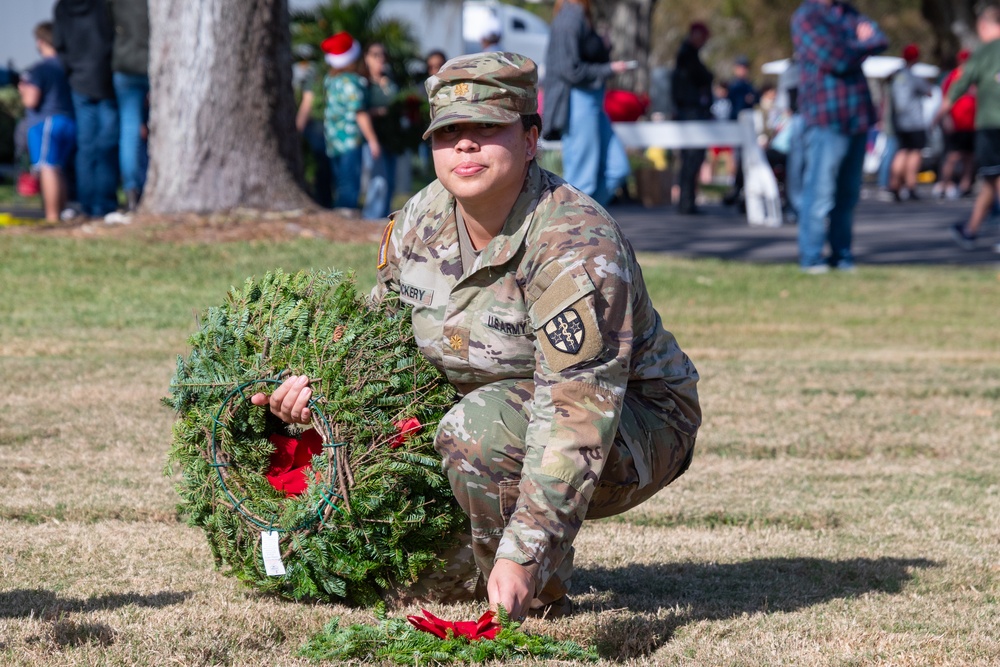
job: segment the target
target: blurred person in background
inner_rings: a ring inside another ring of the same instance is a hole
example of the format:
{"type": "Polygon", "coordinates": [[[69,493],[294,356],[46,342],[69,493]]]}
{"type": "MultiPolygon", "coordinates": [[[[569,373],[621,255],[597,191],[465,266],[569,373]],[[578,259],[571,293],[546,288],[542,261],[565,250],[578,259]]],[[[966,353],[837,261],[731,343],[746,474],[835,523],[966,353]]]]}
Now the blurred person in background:
{"type": "Polygon", "coordinates": [[[898,147],[892,162],[889,188],[896,202],[919,199],[916,191],[917,179],[922,157],[920,152],[927,146],[927,127],[923,110],[923,99],[933,94],[932,84],[913,73],[913,67],[920,58],[919,47],[910,43],[901,51],[905,65],[891,77],[890,84],[892,122],[898,142],[898,147]]]}
{"type": "Polygon", "coordinates": [[[324,125],[327,155],[330,159],[333,186],[335,190],[334,206],[341,215],[357,218],[360,195],[362,166],[362,145],[367,141],[372,159],[381,157],[381,148],[368,111],[369,104],[367,83],[358,73],[361,50],[360,43],[347,32],[340,32],[326,39],[321,45],[329,71],[324,81],[325,102],[324,111],[324,125]]]}
{"type": "Polygon", "coordinates": [[[389,74],[386,49],[382,43],[374,42],[366,47],[364,54],[364,68],[368,84],[368,113],[381,150],[378,158],[373,155],[370,144],[365,144],[362,157],[369,175],[362,215],[366,219],[384,218],[389,216],[392,197],[394,193],[397,156],[390,147],[401,130],[398,121],[392,114],[390,107],[400,90],[389,74]]]}
{"type": "MultiPolygon", "coordinates": [[[[730,102],[728,119],[734,121],[738,119],[740,112],[746,109],[752,109],[758,103],[759,93],[749,79],[750,63],[748,56],[742,55],[735,59],[732,70],[733,76],[727,86],[727,98],[730,102]]],[[[742,163],[742,150],[737,146],[733,151],[735,175],[734,188],[724,196],[723,201],[725,205],[734,205],[740,197],[744,184],[744,177],[742,163]]]]}
{"type": "Polygon", "coordinates": [[[59,0],[54,7],[54,45],[66,70],[72,94],[77,131],[76,180],[77,197],[85,216],[102,217],[118,209],[117,193],[119,176],[119,117],[113,82],[111,62],[113,49],[114,30],[106,0],[59,0]]]}
{"type": "MultiPolygon", "coordinates": [[[[975,120],[975,154],[982,185],[969,218],[965,221],[955,223],[951,230],[955,240],[963,249],[970,250],[975,249],[979,231],[990,212],[996,208],[1000,173],[1000,4],[992,1],[981,8],[977,20],[977,32],[982,44],[963,66],[962,76],[951,87],[934,119],[936,123],[940,122],[960,97],[972,87],[976,86],[977,104],[975,120]]],[[[1000,252],[1000,243],[994,249],[1000,252]]]]}
{"type": "Polygon", "coordinates": [[[855,271],[852,244],[854,211],[860,195],[868,130],[875,124],[876,114],[862,65],[867,57],[884,51],[889,42],[876,23],[848,4],[831,0],[805,0],[793,14],[791,28],[795,57],[800,66],[798,105],[804,121],[805,167],[801,209],[798,222],[800,269],[806,274],[822,274],[833,268],[842,271],[855,271]],[[831,254],[824,261],[823,250],[828,240],[831,254]]]}
{"type": "Polygon", "coordinates": [[[610,119],[604,111],[605,80],[614,74],[625,72],[629,65],[624,61],[611,61],[609,46],[593,27],[589,0],[556,0],[547,52],[544,91],[545,106],[543,136],[551,140],[562,138],[563,176],[565,180],[603,206],[607,206],[617,189],[623,185],[630,172],[629,162],[623,146],[612,130],[610,119]]]}
{"type": "Polygon", "coordinates": [[[296,128],[300,132],[313,167],[313,176],[310,193],[314,201],[323,208],[333,208],[331,163],[326,151],[324,124],[325,100],[324,77],[312,60],[314,52],[311,46],[302,44],[296,46],[293,51],[298,60],[293,70],[293,85],[299,102],[296,117],[296,128]]]}
{"type": "Polygon", "coordinates": [[[147,140],[148,136],[149,96],[148,58],[149,52],[149,25],[147,0],[108,0],[115,32],[112,55],[113,84],[119,111],[120,130],[119,137],[119,163],[122,185],[125,192],[126,212],[135,212],[145,184],[148,163],[147,140]]]}
{"type": "MultiPolygon", "coordinates": [[[[945,137],[946,154],[939,179],[934,188],[935,196],[951,199],[971,195],[975,174],[975,126],[976,104],[975,86],[971,86],[968,90],[956,99],[948,114],[942,117],[942,126],[945,137]],[[956,168],[961,165],[960,179],[957,187],[954,181],[956,173],[956,168]]],[[[972,54],[969,50],[963,49],[957,55],[957,67],[950,71],[942,83],[942,95],[947,96],[952,85],[961,77],[964,64],[972,54]]]]}
{"type": "Polygon", "coordinates": [[[76,126],[74,121],[72,95],[65,73],[54,48],[53,27],[48,21],[37,25],[34,30],[35,43],[42,60],[21,73],[18,89],[26,111],[25,123],[31,167],[38,172],[46,221],[58,222],[66,206],[68,190],[66,171],[76,143],[76,126]]]}
{"type": "MultiPolygon", "coordinates": [[[[713,73],[700,60],[700,51],[707,42],[709,35],[708,27],[703,23],[697,22],[691,24],[686,38],[679,49],[673,74],[671,90],[673,97],[676,119],[680,121],[707,120],[711,118],[713,73]]],[[[699,174],[706,153],[705,149],[689,149],[681,149],[681,162],[679,178],[680,193],[678,207],[681,214],[696,214],[700,212],[696,205],[696,197],[699,174]]]]}

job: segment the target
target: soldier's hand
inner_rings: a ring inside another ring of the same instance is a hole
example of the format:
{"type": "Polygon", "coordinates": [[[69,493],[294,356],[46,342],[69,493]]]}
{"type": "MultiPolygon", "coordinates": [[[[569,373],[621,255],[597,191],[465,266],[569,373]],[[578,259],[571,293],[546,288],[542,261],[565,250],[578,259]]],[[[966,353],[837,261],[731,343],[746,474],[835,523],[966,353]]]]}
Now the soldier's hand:
{"type": "Polygon", "coordinates": [[[499,604],[503,605],[512,619],[517,620],[523,620],[535,595],[535,588],[534,579],[526,568],[521,565],[510,560],[500,558],[496,560],[487,585],[487,589],[490,606],[495,610],[499,604]]]}
{"type": "Polygon", "coordinates": [[[250,400],[254,405],[263,406],[269,406],[272,413],[287,423],[302,424],[311,423],[312,415],[307,405],[312,396],[312,391],[309,385],[309,379],[306,375],[296,376],[289,376],[270,396],[263,393],[254,394],[250,400]]]}

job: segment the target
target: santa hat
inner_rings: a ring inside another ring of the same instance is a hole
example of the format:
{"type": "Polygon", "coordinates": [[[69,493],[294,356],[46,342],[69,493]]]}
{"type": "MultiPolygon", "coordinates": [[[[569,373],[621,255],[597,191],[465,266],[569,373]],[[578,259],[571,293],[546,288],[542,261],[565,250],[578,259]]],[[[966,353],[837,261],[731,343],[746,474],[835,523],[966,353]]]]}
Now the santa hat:
{"type": "Polygon", "coordinates": [[[361,55],[361,48],[359,42],[353,39],[348,32],[340,32],[323,41],[321,47],[325,54],[325,60],[330,67],[340,69],[348,66],[355,62],[361,55]]]}

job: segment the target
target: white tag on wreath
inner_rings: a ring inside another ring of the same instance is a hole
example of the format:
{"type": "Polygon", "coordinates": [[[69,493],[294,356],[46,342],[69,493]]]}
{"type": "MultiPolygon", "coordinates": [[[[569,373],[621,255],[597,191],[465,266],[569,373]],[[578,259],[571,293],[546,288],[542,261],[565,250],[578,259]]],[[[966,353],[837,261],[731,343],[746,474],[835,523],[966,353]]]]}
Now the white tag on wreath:
{"type": "Polygon", "coordinates": [[[281,557],[279,543],[279,533],[276,531],[266,531],[261,533],[262,547],[262,555],[266,573],[270,576],[281,576],[285,575],[285,569],[281,557]]]}

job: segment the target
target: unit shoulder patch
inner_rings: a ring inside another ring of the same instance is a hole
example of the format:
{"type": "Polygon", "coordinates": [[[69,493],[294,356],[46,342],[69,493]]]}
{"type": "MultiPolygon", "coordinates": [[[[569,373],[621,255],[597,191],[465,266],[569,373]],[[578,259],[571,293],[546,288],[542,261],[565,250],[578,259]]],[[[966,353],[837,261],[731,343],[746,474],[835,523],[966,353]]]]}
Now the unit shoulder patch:
{"type": "Polygon", "coordinates": [[[586,338],[586,332],[579,314],[573,308],[569,308],[557,315],[544,326],[544,332],[548,340],[557,351],[573,355],[579,353],[586,338]]]}
{"type": "Polygon", "coordinates": [[[585,297],[578,300],[551,318],[540,330],[543,335],[539,335],[537,339],[548,366],[555,372],[560,372],[565,369],[591,360],[598,356],[603,349],[603,340],[599,329],[591,300],[585,297]]]}

